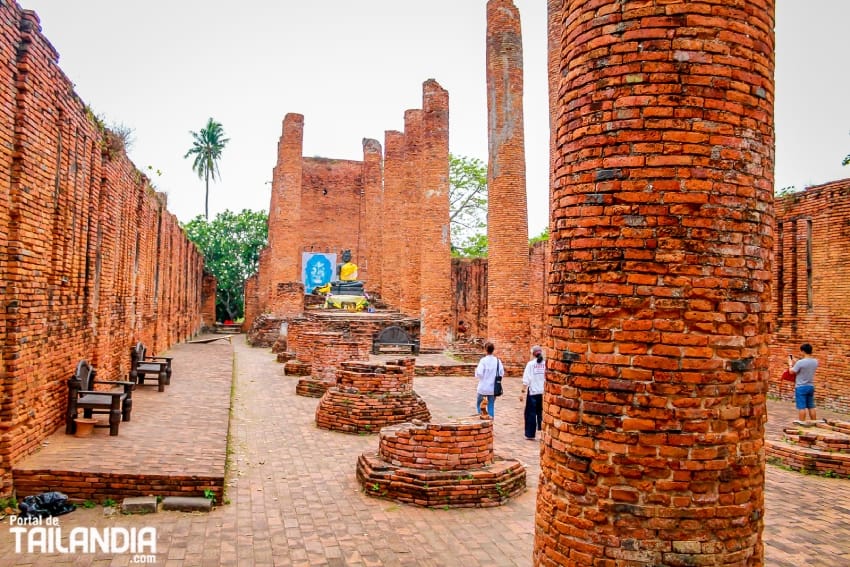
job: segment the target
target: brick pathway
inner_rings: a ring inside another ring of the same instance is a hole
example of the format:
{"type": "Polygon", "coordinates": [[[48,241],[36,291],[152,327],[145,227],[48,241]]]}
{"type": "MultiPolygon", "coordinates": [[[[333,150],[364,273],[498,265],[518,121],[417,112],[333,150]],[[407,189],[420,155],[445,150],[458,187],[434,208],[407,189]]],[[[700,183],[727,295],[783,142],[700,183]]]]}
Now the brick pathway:
{"type": "MultiPolygon", "coordinates": [[[[506,379],[506,395],[496,405],[496,453],[522,459],[528,466],[528,491],[505,506],[485,509],[425,510],[367,497],[360,491],[354,475],[356,459],[361,452],[377,448],[377,435],[354,436],[317,429],[313,423],[317,400],[294,396],[296,377],[286,377],[268,349],[249,349],[241,336],[233,339],[236,356],[235,398],[231,422],[231,441],[227,504],[208,514],[161,512],[154,515],[104,517],[101,509],[80,509],[59,519],[65,534],[74,526],[157,527],[158,539],[156,564],[172,566],[265,565],[321,566],[530,566],[533,543],[535,494],[538,477],[538,443],[523,439],[518,379],[506,379]]],[[[850,481],[807,476],[770,466],[767,473],[765,546],[766,564],[772,567],[829,566],[850,565],[850,481]]],[[[436,421],[473,413],[474,379],[425,377],[416,379],[415,388],[426,401],[436,421]]],[[[132,555],[81,554],[75,557],[45,554],[14,554],[14,541],[8,527],[0,529],[0,565],[63,565],[90,566],[134,564],[132,555]]],[[[794,410],[787,403],[771,402],[769,431],[782,420],[793,421],[794,410]]]]}

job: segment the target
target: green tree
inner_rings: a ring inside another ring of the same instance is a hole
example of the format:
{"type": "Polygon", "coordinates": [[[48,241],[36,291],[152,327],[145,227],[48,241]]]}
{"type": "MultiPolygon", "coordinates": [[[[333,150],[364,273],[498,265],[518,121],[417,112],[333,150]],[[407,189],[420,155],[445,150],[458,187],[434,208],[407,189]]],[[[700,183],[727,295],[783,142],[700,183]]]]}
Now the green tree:
{"type": "Polygon", "coordinates": [[[201,251],[205,259],[205,267],[217,278],[216,317],[221,320],[234,320],[244,316],[244,281],[258,269],[260,251],[267,245],[267,213],[263,211],[257,212],[245,209],[237,214],[227,210],[219,213],[212,222],[199,215],[183,227],[187,235],[201,251]]]}
{"type": "Polygon", "coordinates": [[[224,138],[223,126],[209,117],[207,125],[198,132],[189,131],[193,138],[193,144],[183,158],[195,157],[191,168],[198,174],[200,179],[204,179],[206,188],[205,199],[205,219],[209,220],[208,209],[209,181],[220,177],[218,162],[225,146],[229,142],[229,138],[224,138]]]}
{"type": "Polygon", "coordinates": [[[487,187],[487,167],[480,159],[449,155],[449,176],[450,188],[449,192],[452,251],[454,256],[475,257],[486,256],[487,250],[486,225],[488,196],[487,187]]]}
{"type": "Polygon", "coordinates": [[[529,246],[541,241],[548,241],[550,238],[549,228],[548,226],[542,230],[540,234],[529,239],[529,246]]]}

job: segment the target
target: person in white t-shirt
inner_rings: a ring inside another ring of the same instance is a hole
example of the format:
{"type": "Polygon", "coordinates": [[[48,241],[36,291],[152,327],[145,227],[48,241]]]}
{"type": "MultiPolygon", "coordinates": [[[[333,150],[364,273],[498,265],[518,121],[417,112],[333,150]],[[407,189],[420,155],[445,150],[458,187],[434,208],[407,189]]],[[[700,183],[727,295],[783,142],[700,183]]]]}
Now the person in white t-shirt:
{"type": "Polygon", "coordinates": [[[520,400],[525,402],[524,418],[525,430],[525,440],[535,440],[537,431],[542,431],[542,416],[543,394],[545,381],[546,365],[541,347],[536,345],[531,348],[533,359],[526,364],[522,380],[523,386],[520,400]]]}
{"type": "Polygon", "coordinates": [[[504,368],[500,360],[494,356],[495,345],[491,342],[486,342],[485,347],[487,355],[481,358],[476,368],[475,375],[478,380],[476,408],[476,413],[481,414],[481,403],[485,397],[487,400],[487,409],[488,415],[492,418],[494,417],[495,401],[496,397],[494,391],[496,376],[504,376],[504,368]]]}

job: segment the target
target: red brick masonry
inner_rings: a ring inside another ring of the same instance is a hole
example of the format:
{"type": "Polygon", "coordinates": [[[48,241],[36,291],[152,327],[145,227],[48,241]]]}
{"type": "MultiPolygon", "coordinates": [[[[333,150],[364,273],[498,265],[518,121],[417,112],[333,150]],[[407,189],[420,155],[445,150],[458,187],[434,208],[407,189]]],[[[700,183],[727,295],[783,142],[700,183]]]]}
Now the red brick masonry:
{"type": "Polygon", "coordinates": [[[378,453],[362,453],[357,462],[357,477],[364,491],[368,495],[426,507],[481,507],[498,506],[524,491],[526,486],[526,468],[517,460],[500,458],[493,454],[493,429],[491,420],[473,416],[442,424],[405,423],[381,429],[378,453]]]}
{"type": "Polygon", "coordinates": [[[423,399],[413,391],[414,359],[410,358],[386,363],[382,365],[363,362],[343,362],[337,373],[337,384],[329,388],[322,398],[316,410],[316,425],[321,428],[351,433],[375,432],[386,426],[416,419],[426,421],[430,420],[430,413],[423,399]]]}

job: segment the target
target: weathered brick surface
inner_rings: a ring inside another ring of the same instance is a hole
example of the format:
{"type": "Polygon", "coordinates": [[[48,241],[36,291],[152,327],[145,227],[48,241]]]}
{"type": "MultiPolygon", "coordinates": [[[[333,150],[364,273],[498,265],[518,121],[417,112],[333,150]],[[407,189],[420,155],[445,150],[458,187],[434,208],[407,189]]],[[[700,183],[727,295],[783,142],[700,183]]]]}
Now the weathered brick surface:
{"type": "Polygon", "coordinates": [[[402,305],[402,295],[405,288],[412,285],[411,279],[400,269],[405,259],[407,236],[404,223],[404,207],[388,205],[404,202],[403,192],[405,171],[405,138],[403,133],[396,131],[386,131],[385,135],[383,180],[384,202],[388,204],[383,211],[381,269],[383,273],[381,293],[384,300],[390,305],[398,307],[402,305]]]}
{"type": "Polygon", "coordinates": [[[156,475],[140,474],[134,475],[114,474],[99,472],[93,475],[77,471],[66,471],[53,469],[33,470],[15,471],[14,478],[15,491],[19,494],[38,494],[44,492],[46,487],[61,487],[61,492],[67,495],[69,499],[75,502],[92,501],[101,502],[107,498],[117,500],[127,497],[140,497],[155,494],[161,496],[174,496],[201,495],[208,491],[212,491],[218,502],[222,501],[224,489],[224,479],[220,477],[205,478],[197,475],[156,475]]]}
{"type": "Polygon", "coordinates": [[[404,232],[403,242],[404,249],[399,275],[402,279],[402,291],[399,309],[404,313],[413,315],[421,312],[421,254],[423,247],[430,245],[422,240],[421,235],[422,224],[420,214],[422,203],[421,173],[423,144],[423,111],[419,109],[409,109],[404,112],[404,177],[402,185],[402,202],[407,203],[403,213],[402,225],[404,232]]]}
{"type": "Polygon", "coordinates": [[[522,42],[519,12],[511,0],[489,0],[487,4],[487,43],[486,47],[489,157],[488,166],[488,260],[489,264],[487,298],[488,338],[495,343],[501,359],[517,364],[526,360],[530,346],[528,232],[524,144],[522,42]]]}
{"type": "Polygon", "coordinates": [[[804,426],[796,425],[783,428],[783,436],[781,440],[767,440],[765,452],[767,461],[774,464],[781,464],[792,469],[836,477],[850,478],[850,422],[831,419],[824,422],[811,422],[804,426]]]}
{"type": "Polygon", "coordinates": [[[118,379],[128,374],[130,346],[141,339],[154,354],[198,331],[204,304],[203,260],[166,207],[166,200],[127,158],[117,137],[97,123],[57,64],[58,55],[41,32],[37,15],[6,1],[0,7],[0,139],[0,165],[8,173],[0,177],[0,343],[0,431],[0,494],[10,491],[10,465],[37,448],[42,440],[63,423],[69,373],[80,358],[94,363],[103,379],[118,379]]]}
{"type": "Polygon", "coordinates": [[[264,285],[268,291],[267,303],[259,305],[259,311],[285,317],[297,314],[285,312],[284,307],[277,305],[274,291],[278,283],[299,281],[300,252],[299,248],[291,245],[292,235],[301,229],[302,201],[302,158],[304,118],[301,114],[289,113],[284,117],[281,136],[278,145],[278,158],[273,174],[268,225],[268,262],[260,265],[260,285],[264,285]]]}
{"type": "Polygon", "coordinates": [[[430,419],[430,413],[423,399],[412,390],[415,358],[394,360],[381,365],[352,361],[342,362],[336,373],[336,381],[323,396],[316,410],[316,425],[321,428],[350,433],[375,432],[386,426],[416,419],[426,421],[430,419]]]}
{"type": "Polygon", "coordinates": [[[442,350],[449,344],[453,336],[451,321],[451,251],[449,207],[449,99],[448,92],[432,79],[423,84],[423,145],[421,169],[422,197],[421,215],[419,221],[422,246],[420,261],[421,277],[420,300],[421,344],[423,349],[442,350]]]}
{"type": "Polygon", "coordinates": [[[375,212],[383,210],[383,158],[381,144],[375,139],[363,139],[363,156],[362,173],[363,183],[362,200],[364,205],[360,210],[360,225],[361,229],[358,233],[358,256],[360,260],[358,265],[359,279],[369,282],[369,290],[378,294],[382,294],[382,274],[381,255],[383,251],[382,236],[383,215],[375,212]]]}
{"type": "MultiPolygon", "coordinates": [[[[850,274],[850,178],[814,187],[776,200],[776,259],[773,271],[775,286],[775,323],[771,355],[771,393],[780,394],[780,376],[787,367],[787,354],[800,357],[800,344],[811,343],[819,363],[816,378],[816,404],[845,412],[850,410],[850,274]]],[[[793,388],[783,388],[784,396],[793,398],[793,388]]]]}
{"type": "Polygon", "coordinates": [[[550,338],[534,557],[537,565],[763,565],[764,444],[773,248],[773,131],[774,1],[750,0],[733,3],[690,1],[605,3],[565,0],[556,27],[560,29],[557,104],[552,253],[547,310],[550,338]]]}
{"type": "Polygon", "coordinates": [[[452,303],[455,329],[462,320],[467,327],[467,337],[487,337],[487,293],[488,261],[484,259],[460,259],[454,258],[452,262],[452,288],[454,295],[452,303]]]}
{"type": "Polygon", "coordinates": [[[357,477],[365,493],[369,495],[427,507],[484,507],[500,505],[524,491],[526,484],[525,466],[513,459],[503,459],[494,455],[492,422],[475,416],[438,424],[406,423],[381,429],[378,453],[362,453],[357,462],[357,477]]]}
{"type": "MultiPolygon", "coordinates": [[[[531,248],[529,258],[529,272],[530,276],[529,287],[530,293],[529,304],[530,344],[544,345],[546,333],[547,278],[551,262],[550,246],[548,241],[542,241],[534,244],[531,248]]],[[[530,351],[526,349],[526,357],[530,358],[530,351]]]]}
{"type": "Polygon", "coordinates": [[[251,346],[262,347],[270,347],[280,340],[281,326],[286,321],[283,317],[278,317],[268,314],[264,314],[255,318],[247,334],[246,340],[251,346]]]}
{"type": "Polygon", "coordinates": [[[212,329],[215,327],[216,319],[216,301],[217,279],[211,274],[204,272],[202,282],[202,290],[201,295],[202,299],[201,312],[201,330],[212,329]]]}

